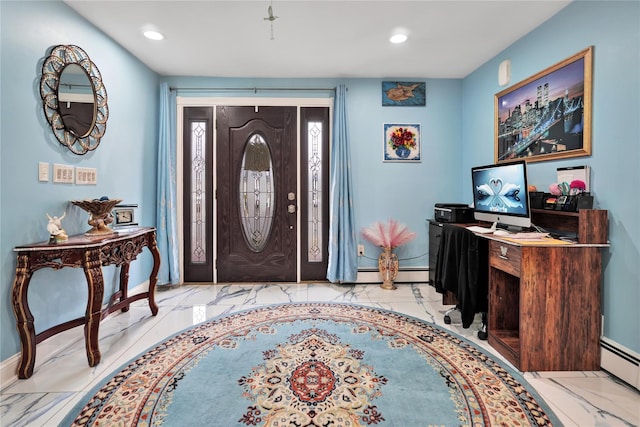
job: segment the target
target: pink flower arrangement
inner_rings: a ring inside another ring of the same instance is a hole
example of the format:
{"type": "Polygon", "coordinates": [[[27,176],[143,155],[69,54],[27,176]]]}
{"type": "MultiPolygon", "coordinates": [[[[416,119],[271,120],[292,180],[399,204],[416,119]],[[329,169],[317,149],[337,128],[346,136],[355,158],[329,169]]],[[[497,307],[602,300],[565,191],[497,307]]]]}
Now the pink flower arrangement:
{"type": "Polygon", "coordinates": [[[410,231],[406,225],[398,223],[395,219],[389,219],[386,224],[378,222],[366,228],[361,231],[363,237],[370,242],[378,246],[385,248],[394,248],[404,244],[412,240],[416,237],[416,233],[410,231]]]}
{"type": "Polygon", "coordinates": [[[553,195],[562,195],[562,191],[558,183],[551,183],[549,187],[549,192],[553,195]]]}
{"type": "Polygon", "coordinates": [[[581,180],[572,180],[570,184],[570,188],[576,190],[581,191],[585,191],[586,189],[586,184],[581,180]]]}
{"type": "Polygon", "coordinates": [[[586,190],[586,185],[584,181],[580,180],[574,180],[569,184],[565,182],[561,183],[554,183],[549,186],[549,192],[553,195],[576,195],[581,193],[586,190]]]}

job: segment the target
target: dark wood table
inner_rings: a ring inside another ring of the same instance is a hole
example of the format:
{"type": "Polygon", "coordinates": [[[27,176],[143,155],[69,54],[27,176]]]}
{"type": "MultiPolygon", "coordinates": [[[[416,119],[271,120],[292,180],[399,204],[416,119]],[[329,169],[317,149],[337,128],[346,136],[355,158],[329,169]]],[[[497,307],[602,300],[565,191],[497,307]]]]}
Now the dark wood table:
{"type": "Polygon", "coordinates": [[[155,290],[160,262],[160,256],[156,242],[156,229],[151,227],[143,227],[126,231],[119,231],[109,235],[94,237],[83,235],[72,236],[65,243],[51,244],[46,242],[16,247],[16,272],[12,290],[12,303],[21,342],[21,358],[18,368],[18,377],[24,379],[32,376],[35,363],[36,345],[52,336],[64,331],[84,324],[85,344],[89,367],[95,366],[100,362],[101,356],[98,344],[99,321],[118,310],[126,312],[132,302],[142,299],[148,299],[152,315],[157,315],[158,307],[155,301],[155,290]],[[83,268],[88,286],[88,298],[85,316],[55,326],[36,334],[34,327],[34,318],[30,310],[27,297],[30,280],[33,273],[41,268],[50,268],[57,270],[66,267],[83,268]],[[146,246],[153,256],[153,266],[149,279],[149,290],[129,297],[128,290],[129,265],[131,261],[135,260],[146,246]],[[109,265],[121,266],[119,289],[111,298],[108,305],[103,309],[104,285],[102,266],[109,265]]]}

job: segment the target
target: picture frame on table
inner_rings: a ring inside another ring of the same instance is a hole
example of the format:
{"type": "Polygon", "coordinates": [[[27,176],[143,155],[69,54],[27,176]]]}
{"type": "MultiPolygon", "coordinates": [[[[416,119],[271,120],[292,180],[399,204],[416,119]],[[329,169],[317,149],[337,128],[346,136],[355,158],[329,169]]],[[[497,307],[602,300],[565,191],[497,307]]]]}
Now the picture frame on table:
{"type": "Polygon", "coordinates": [[[390,123],[383,125],[383,151],[384,155],[383,162],[421,162],[421,124],[406,124],[390,123]]]}
{"type": "Polygon", "coordinates": [[[113,228],[117,229],[131,227],[136,227],[138,226],[136,209],[137,211],[138,205],[136,204],[123,204],[121,205],[117,205],[113,208],[112,213],[114,219],[113,224],[113,228]]]}
{"type": "Polygon", "coordinates": [[[496,94],[494,101],[494,151],[495,163],[505,162],[521,159],[533,162],[591,155],[592,115],[592,92],[593,48],[592,46],[496,94]]]}

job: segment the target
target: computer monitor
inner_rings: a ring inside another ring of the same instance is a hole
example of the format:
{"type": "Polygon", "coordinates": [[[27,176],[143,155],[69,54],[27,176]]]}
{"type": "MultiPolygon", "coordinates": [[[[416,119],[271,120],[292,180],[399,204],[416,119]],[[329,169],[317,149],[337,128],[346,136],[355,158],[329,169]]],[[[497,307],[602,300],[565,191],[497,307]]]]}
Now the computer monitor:
{"type": "Polygon", "coordinates": [[[485,221],[493,223],[493,227],[500,226],[527,228],[531,227],[531,216],[528,191],[526,165],[525,160],[473,167],[472,172],[474,218],[479,221],[485,221]]]}

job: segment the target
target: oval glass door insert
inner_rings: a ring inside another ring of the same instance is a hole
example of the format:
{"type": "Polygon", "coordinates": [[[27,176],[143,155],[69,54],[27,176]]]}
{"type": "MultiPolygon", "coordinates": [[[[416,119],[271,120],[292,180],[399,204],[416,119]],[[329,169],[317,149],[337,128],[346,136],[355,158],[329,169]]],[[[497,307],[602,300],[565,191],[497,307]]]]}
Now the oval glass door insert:
{"type": "Polygon", "coordinates": [[[240,171],[239,188],[239,202],[242,230],[249,248],[254,252],[259,252],[265,247],[273,224],[275,204],[273,166],[270,150],[263,136],[259,134],[252,134],[245,145],[240,171]]]}

